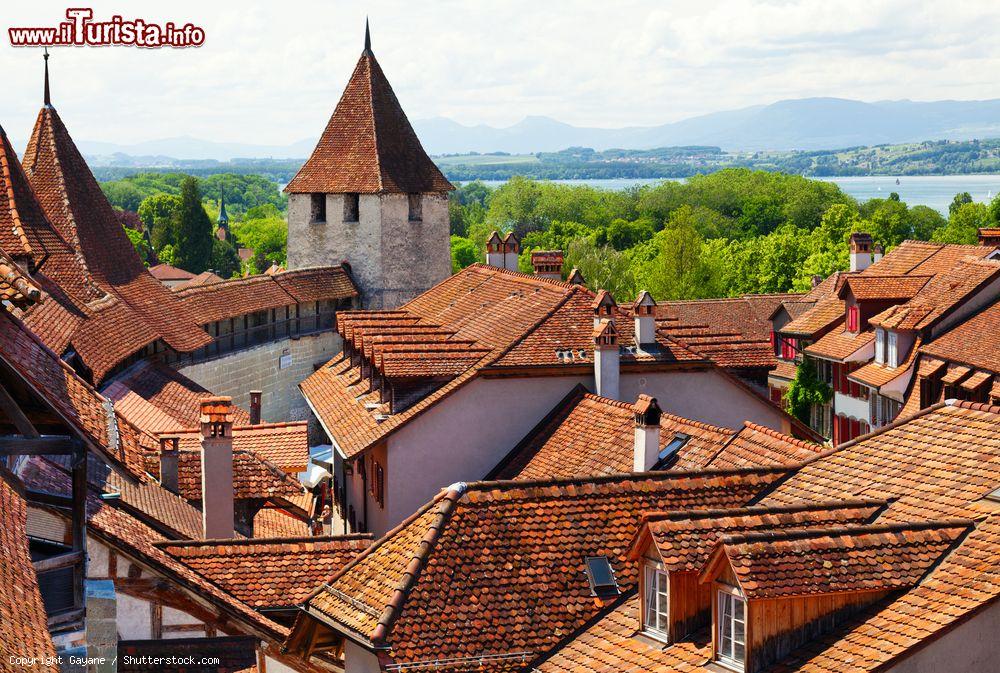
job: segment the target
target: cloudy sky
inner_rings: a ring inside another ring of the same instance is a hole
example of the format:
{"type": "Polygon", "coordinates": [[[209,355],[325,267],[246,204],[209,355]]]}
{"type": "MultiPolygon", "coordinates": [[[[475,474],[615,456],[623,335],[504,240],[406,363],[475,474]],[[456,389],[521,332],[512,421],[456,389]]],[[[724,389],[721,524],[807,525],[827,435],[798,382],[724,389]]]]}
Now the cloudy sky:
{"type": "MultiPolygon", "coordinates": [[[[176,136],[280,145],[319,135],[362,49],[364,17],[370,16],[374,50],[410,118],[445,116],[467,124],[510,125],[529,115],[546,115],[572,124],[605,127],[658,124],[715,111],[800,97],[835,96],[867,100],[1000,98],[1000,12],[993,1],[931,0],[625,0],[584,2],[523,0],[349,1],[210,1],[138,2],[90,2],[98,19],[117,13],[156,22],[194,23],[206,29],[206,44],[198,49],[62,48],[51,59],[53,100],[77,139],[126,143],[176,136]]],[[[5,98],[0,108],[0,121],[20,152],[41,102],[41,56],[38,49],[11,48],[4,32],[0,54],[5,98]]],[[[4,6],[3,27],[56,25],[63,17],[67,4],[38,0],[4,6]]]]}

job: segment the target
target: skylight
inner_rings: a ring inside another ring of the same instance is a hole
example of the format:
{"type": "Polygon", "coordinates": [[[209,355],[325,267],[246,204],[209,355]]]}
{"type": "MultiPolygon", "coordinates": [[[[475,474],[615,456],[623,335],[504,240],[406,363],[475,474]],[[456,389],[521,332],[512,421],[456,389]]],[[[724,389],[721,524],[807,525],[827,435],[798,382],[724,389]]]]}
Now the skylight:
{"type": "Polygon", "coordinates": [[[988,500],[1000,503],[1000,488],[998,488],[988,493],[984,497],[988,500]]]}
{"type": "Polygon", "coordinates": [[[618,595],[620,591],[618,587],[614,572],[606,555],[596,557],[589,557],[585,558],[586,571],[592,594],[601,598],[606,598],[618,595]]]}
{"type": "Polygon", "coordinates": [[[662,461],[674,454],[690,440],[690,435],[681,432],[677,432],[674,437],[658,454],[658,461],[662,461]]]}

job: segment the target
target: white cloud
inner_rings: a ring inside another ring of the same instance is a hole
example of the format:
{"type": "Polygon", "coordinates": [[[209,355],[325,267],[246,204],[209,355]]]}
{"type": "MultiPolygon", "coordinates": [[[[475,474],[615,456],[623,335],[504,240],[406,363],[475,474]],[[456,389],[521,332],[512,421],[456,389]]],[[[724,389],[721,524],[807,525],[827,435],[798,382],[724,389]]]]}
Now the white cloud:
{"type": "MultiPolygon", "coordinates": [[[[613,126],[656,124],[719,110],[804,96],[834,96],[864,99],[978,99],[1000,97],[1000,42],[1000,16],[991,2],[876,0],[763,1],[759,0],[658,0],[530,2],[526,0],[417,3],[392,0],[369,2],[211,2],[184,0],[172,3],[132,2],[94,8],[99,18],[117,12],[154,21],[191,21],[206,28],[207,42],[200,50],[149,50],[122,48],[57,50],[52,59],[54,101],[77,138],[125,142],[184,135],[221,140],[281,144],[317,136],[333,108],[362,48],[364,14],[371,16],[374,50],[411,119],[445,115],[465,123],[511,124],[528,115],[546,115],[575,124],[613,126]]],[[[1,123],[22,149],[41,100],[41,61],[36,50],[12,49],[5,42],[0,51],[5,77],[1,123]]],[[[5,8],[6,26],[55,24],[67,4],[45,1],[5,8]]]]}

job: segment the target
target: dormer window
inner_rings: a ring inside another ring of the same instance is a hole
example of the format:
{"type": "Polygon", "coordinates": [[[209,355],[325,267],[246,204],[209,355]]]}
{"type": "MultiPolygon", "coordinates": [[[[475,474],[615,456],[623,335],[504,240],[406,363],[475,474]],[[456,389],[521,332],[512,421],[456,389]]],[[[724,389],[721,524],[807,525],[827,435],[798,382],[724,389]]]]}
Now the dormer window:
{"type": "Polygon", "coordinates": [[[311,210],[310,219],[311,223],[326,223],[326,195],[321,193],[314,193],[310,195],[311,199],[311,210]]]}
{"type": "Polygon", "coordinates": [[[417,193],[411,193],[407,195],[408,201],[408,217],[409,221],[422,221],[422,205],[421,194],[417,193]]]}
{"type": "Polygon", "coordinates": [[[736,588],[719,585],[717,596],[718,603],[717,644],[716,658],[721,664],[738,671],[743,671],[745,659],[746,615],[745,602],[741,593],[736,588]]]}
{"type": "Polygon", "coordinates": [[[879,364],[885,364],[886,360],[886,331],[881,328],[876,328],[875,349],[875,361],[879,364]]]}
{"type": "Polygon", "coordinates": [[[887,353],[886,357],[888,366],[894,368],[899,365],[897,338],[897,333],[890,330],[887,334],[887,353]]]}
{"type": "Polygon", "coordinates": [[[359,222],[359,193],[345,193],[344,196],[343,219],[344,222],[359,222]]]}
{"type": "Polygon", "coordinates": [[[611,598],[620,594],[614,572],[606,555],[597,557],[587,557],[585,561],[586,573],[593,596],[603,599],[611,598]]]}
{"type": "Polygon", "coordinates": [[[669,631],[668,614],[668,578],[667,573],[648,563],[645,567],[644,582],[643,629],[646,633],[660,640],[667,640],[669,631]]]}

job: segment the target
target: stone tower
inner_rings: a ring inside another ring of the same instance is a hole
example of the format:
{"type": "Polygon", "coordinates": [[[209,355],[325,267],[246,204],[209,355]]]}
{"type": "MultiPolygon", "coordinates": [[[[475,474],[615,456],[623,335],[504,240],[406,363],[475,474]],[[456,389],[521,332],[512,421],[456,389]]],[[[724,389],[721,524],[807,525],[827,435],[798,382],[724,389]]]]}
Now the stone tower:
{"type": "Polygon", "coordinates": [[[313,153],[285,189],[288,194],[288,269],[348,263],[361,295],[362,307],[372,309],[396,307],[445,279],[450,273],[448,193],[453,187],[425,153],[372,52],[366,24],[365,49],[313,153]]]}

